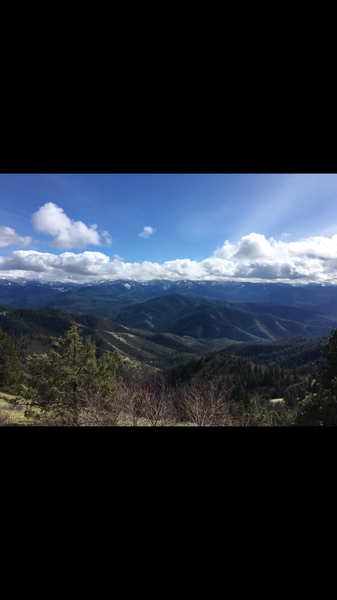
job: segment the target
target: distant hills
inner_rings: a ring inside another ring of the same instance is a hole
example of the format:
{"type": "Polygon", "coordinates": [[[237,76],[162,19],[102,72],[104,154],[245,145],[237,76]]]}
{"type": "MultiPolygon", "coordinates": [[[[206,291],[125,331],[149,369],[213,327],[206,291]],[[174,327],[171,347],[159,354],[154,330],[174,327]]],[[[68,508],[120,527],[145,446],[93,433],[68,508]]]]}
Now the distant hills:
{"type": "Polygon", "coordinates": [[[37,308],[53,303],[58,303],[60,308],[68,308],[71,304],[77,302],[85,311],[93,300],[103,303],[101,309],[106,301],[113,308],[119,308],[160,296],[176,294],[185,294],[223,301],[268,303],[291,307],[303,308],[329,314],[337,315],[337,286],[324,284],[293,285],[278,283],[227,282],[209,281],[197,281],[183,280],[174,282],[166,280],[153,280],[146,282],[140,282],[129,280],[101,281],[81,284],[73,283],[10,280],[0,279],[0,303],[26,308],[37,308]]]}
{"type": "Polygon", "coordinates": [[[337,286],[312,284],[302,286],[274,283],[227,282],[182,280],[177,282],[158,280],[140,282],[124,280],[92,282],[88,284],[30,281],[16,281],[0,279],[0,294],[1,312],[8,312],[18,308],[36,309],[49,307],[77,315],[96,315],[125,327],[155,334],[170,334],[176,336],[194,338],[202,343],[221,340],[223,344],[245,342],[274,341],[295,336],[318,337],[329,335],[332,328],[337,328],[337,286]]]}
{"type": "Polygon", "coordinates": [[[181,336],[189,336],[199,339],[215,339],[224,338],[235,341],[248,342],[261,340],[272,341],[299,335],[310,337],[318,337],[330,334],[332,328],[337,328],[337,318],[330,315],[322,315],[313,311],[297,308],[274,305],[267,306],[257,303],[224,303],[219,304],[213,300],[208,300],[192,296],[175,294],[152,299],[123,309],[116,315],[116,321],[126,326],[146,329],[151,331],[166,332],[181,336]]]}
{"type": "Polygon", "coordinates": [[[15,307],[5,304],[0,303],[0,312],[8,311],[12,311],[15,310],[15,307]]]}

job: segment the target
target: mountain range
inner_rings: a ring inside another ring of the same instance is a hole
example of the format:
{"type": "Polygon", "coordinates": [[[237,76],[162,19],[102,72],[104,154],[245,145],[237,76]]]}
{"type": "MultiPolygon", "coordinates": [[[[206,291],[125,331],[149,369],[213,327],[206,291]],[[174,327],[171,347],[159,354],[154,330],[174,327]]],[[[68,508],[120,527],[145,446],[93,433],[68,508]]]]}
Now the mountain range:
{"type": "Polygon", "coordinates": [[[270,303],[279,305],[306,308],[320,312],[337,315],[337,286],[326,284],[293,285],[280,283],[267,283],[203,281],[180,280],[182,281],[154,280],[146,282],[139,282],[131,280],[99,281],[79,284],[79,283],[48,282],[28,280],[12,280],[1,278],[0,283],[0,303],[13,305],[17,307],[36,308],[50,301],[66,304],[70,301],[85,302],[85,299],[93,299],[125,306],[136,302],[140,302],[159,296],[175,294],[187,294],[206,298],[236,302],[247,302],[270,303]]]}
{"type": "Polygon", "coordinates": [[[108,281],[97,281],[83,284],[0,279],[0,297],[1,309],[10,311],[16,308],[37,308],[49,307],[77,314],[93,314],[127,327],[158,333],[170,333],[177,336],[187,336],[202,340],[220,339],[238,342],[271,341],[299,335],[314,337],[329,335],[331,329],[337,327],[337,286],[313,284],[302,286],[274,283],[227,282],[182,280],[177,282],[158,280],[143,282],[124,280],[108,281]]]}
{"type": "Polygon", "coordinates": [[[318,357],[323,343],[318,340],[330,334],[332,328],[337,328],[337,287],[320,285],[292,286],[284,284],[260,284],[210,281],[204,282],[183,280],[177,282],[154,280],[145,283],[123,280],[109,282],[98,281],[87,284],[0,279],[0,329],[15,337],[26,355],[35,352],[44,352],[48,346],[46,339],[42,341],[37,338],[54,338],[65,333],[69,327],[70,320],[74,319],[85,328],[85,332],[93,336],[100,350],[118,348],[127,363],[137,368],[151,370],[175,365],[191,356],[198,356],[229,349],[251,356],[260,356],[264,363],[276,352],[275,344],[289,340],[289,346],[277,346],[277,357],[282,356],[286,364],[291,363],[294,350],[298,347],[298,364],[309,364],[318,357]],[[319,346],[309,344],[309,339],[317,340],[319,346]]]}

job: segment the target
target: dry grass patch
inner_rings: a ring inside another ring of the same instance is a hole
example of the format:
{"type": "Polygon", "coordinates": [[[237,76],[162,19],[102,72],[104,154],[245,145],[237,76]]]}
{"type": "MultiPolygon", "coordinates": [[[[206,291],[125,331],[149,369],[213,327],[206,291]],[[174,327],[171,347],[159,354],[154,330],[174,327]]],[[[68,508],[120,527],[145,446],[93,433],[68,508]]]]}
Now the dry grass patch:
{"type": "Polygon", "coordinates": [[[13,400],[17,397],[6,393],[0,392],[0,425],[21,424],[27,424],[27,420],[24,415],[25,407],[23,406],[18,406],[10,402],[13,400]]]}

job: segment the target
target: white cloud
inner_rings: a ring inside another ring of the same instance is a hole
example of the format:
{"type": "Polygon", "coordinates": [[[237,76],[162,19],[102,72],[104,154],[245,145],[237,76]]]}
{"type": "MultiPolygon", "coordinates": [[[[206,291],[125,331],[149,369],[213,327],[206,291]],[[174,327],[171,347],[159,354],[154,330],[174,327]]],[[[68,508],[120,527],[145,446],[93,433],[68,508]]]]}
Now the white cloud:
{"type": "Polygon", "coordinates": [[[15,245],[23,247],[31,244],[34,242],[33,238],[29,236],[23,237],[17,234],[14,229],[4,226],[0,226],[0,247],[4,247],[10,245],[15,245]]]}
{"type": "Polygon", "coordinates": [[[271,238],[267,240],[264,235],[252,233],[240,240],[236,246],[231,245],[227,240],[222,248],[218,248],[215,252],[216,256],[235,262],[236,266],[236,276],[242,278],[278,280],[293,280],[300,279],[304,281],[319,281],[329,279],[337,282],[337,278],[333,271],[337,260],[337,234],[329,238],[320,236],[312,237],[295,242],[278,241],[271,238]]]}
{"type": "Polygon", "coordinates": [[[154,279],[169,279],[173,280],[186,279],[220,279],[229,274],[234,275],[234,270],[229,262],[215,257],[199,262],[188,259],[179,259],[172,261],[168,261],[162,264],[146,261],[142,263],[124,263],[122,258],[116,255],[111,261],[104,253],[86,251],[80,254],[68,252],[58,255],[23,250],[14,252],[8,257],[0,257],[0,274],[23,276],[30,278],[35,278],[39,276],[43,279],[71,279],[74,275],[76,279],[89,280],[95,278],[118,279],[132,279],[143,281],[154,279]]]}
{"type": "Polygon", "coordinates": [[[28,250],[23,251],[15,251],[7,258],[0,257],[0,270],[14,270],[27,271],[33,273],[44,273],[52,278],[58,274],[65,276],[70,275],[87,275],[90,277],[95,276],[104,270],[109,261],[109,257],[99,252],[84,252],[80,254],[75,254],[69,251],[59,255],[28,250]]]}
{"type": "Polygon", "coordinates": [[[262,234],[252,233],[244,237],[236,244],[231,244],[227,239],[222,247],[217,249],[213,256],[200,261],[190,260],[189,258],[167,261],[162,264],[146,261],[142,263],[125,263],[122,257],[115,255],[112,260],[106,255],[100,252],[83,252],[79,254],[68,252],[58,255],[25,250],[14,251],[7,257],[0,257],[0,274],[7,276],[24,276],[28,278],[40,277],[44,279],[69,280],[75,279],[86,281],[97,278],[116,279],[132,279],[143,281],[154,279],[167,279],[171,280],[188,279],[201,280],[278,281],[300,283],[329,281],[337,284],[337,234],[330,237],[313,237],[293,242],[272,239],[267,240],[262,234]]]}
{"type": "Polygon", "coordinates": [[[157,230],[153,228],[145,226],[143,229],[145,230],[143,232],[139,234],[139,237],[146,238],[147,238],[157,230]]]}
{"type": "MultiPolygon", "coordinates": [[[[102,245],[101,238],[97,230],[97,225],[93,224],[88,227],[81,221],[74,221],[65,214],[62,208],[49,201],[36,212],[32,215],[32,223],[35,231],[51,235],[56,235],[56,238],[49,245],[59,249],[67,250],[72,248],[83,249],[90,245],[102,245]]],[[[112,244],[112,238],[106,230],[102,235],[108,245],[112,244]]]]}
{"type": "Polygon", "coordinates": [[[107,231],[103,231],[105,232],[102,232],[102,237],[104,238],[106,245],[111,246],[113,241],[111,236],[107,231]]]}

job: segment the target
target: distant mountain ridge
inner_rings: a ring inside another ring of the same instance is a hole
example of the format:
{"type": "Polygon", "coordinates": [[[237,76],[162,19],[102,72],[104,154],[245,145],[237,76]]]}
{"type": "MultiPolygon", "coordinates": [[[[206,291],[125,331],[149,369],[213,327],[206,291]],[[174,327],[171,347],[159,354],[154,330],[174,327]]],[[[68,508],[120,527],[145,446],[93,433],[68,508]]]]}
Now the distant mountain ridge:
{"type": "MultiPolygon", "coordinates": [[[[337,286],[321,284],[294,285],[279,283],[267,283],[202,281],[182,280],[178,281],[158,280],[139,282],[132,280],[94,281],[82,284],[76,283],[29,281],[16,281],[0,279],[0,303],[17,308],[40,308],[48,306],[80,314],[95,314],[116,322],[126,319],[133,319],[134,326],[140,327],[138,313],[144,311],[144,306],[135,307],[139,304],[155,298],[176,295],[194,298],[193,302],[205,303],[205,309],[218,304],[250,313],[271,314],[275,317],[307,325],[307,331],[298,331],[299,335],[315,335],[313,327],[318,327],[316,335],[325,335],[324,327],[328,327],[327,315],[337,316],[337,286]],[[321,315],[315,322],[312,311],[321,315]],[[309,311],[306,323],[304,311],[309,311]]],[[[213,331],[219,330],[220,334],[224,325],[224,317],[218,313],[209,318],[209,325],[213,331]]],[[[144,315],[143,321],[149,320],[146,329],[160,331],[159,320],[163,321],[162,309],[156,306],[161,314],[157,316],[157,323],[144,315]]],[[[167,307],[166,319],[175,315],[171,305],[167,307]]],[[[185,302],[185,310],[193,309],[193,305],[185,302]]],[[[189,331],[187,324],[181,324],[182,330],[189,331]]]]}
{"type": "Polygon", "coordinates": [[[270,341],[301,335],[308,337],[319,337],[330,334],[331,328],[337,327],[337,318],[330,315],[322,315],[314,311],[297,308],[288,308],[290,316],[287,320],[287,307],[275,305],[264,305],[257,303],[229,303],[224,301],[220,302],[191,295],[172,294],[151,299],[122,309],[115,317],[115,321],[125,326],[143,329],[155,332],[170,333],[180,336],[189,336],[198,339],[224,339],[236,341],[249,342],[261,340],[270,341]],[[244,310],[249,306],[250,310],[244,310]]]}
{"type": "Polygon", "coordinates": [[[319,337],[330,334],[331,328],[337,328],[337,318],[324,319],[324,316],[318,315],[318,321],[313,317],[311,324],[305,324],[292,320],[284,319],[271,314],[266,311],[264,314],[259,314],[219,305],[215,307],[205,309],[188,316],[179,317],[179,312],[174,321],[172,318],[164,322],[162,326],[162,331],[181,336],[186,335],[198,338],[209,339],[225,338],[231,340],[248,342],[258,340],[274,341],[280,339],[301,335],[309,337],[319,337]]]}

